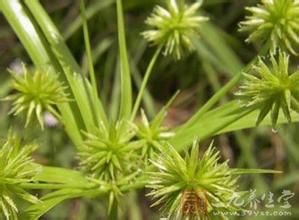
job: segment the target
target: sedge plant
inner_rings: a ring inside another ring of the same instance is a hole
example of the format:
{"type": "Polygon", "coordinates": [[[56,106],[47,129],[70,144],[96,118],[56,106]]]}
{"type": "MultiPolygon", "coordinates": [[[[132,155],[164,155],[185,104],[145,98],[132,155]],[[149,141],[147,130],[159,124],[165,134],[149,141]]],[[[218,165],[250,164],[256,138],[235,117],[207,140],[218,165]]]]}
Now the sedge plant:
{"type": "Polygon", "coordinates": [[[167,0],[164,5],[156,6],[153,12],[145,22],[151,28],[141,33],[149,45],[156,48],[135,98],[132,80],[129,51],[126,41],[125,19],[122,0],[116,0],[114,5],[117,17],[119,70],[119,108],[116,119],[111,116],[107,106],[103,105],[100,94],[101,89],[94,69],[84,0],[80,0],[80,6],[85,48],[88,59],[88,75],[82,74],[82,70],[73,57],[63,38],[38,0],[0,0],[0,9],[32,59],[33,67],[29,68],[24,65],[24,75],[12,74],[13,93],[3,100],[12,102],[12,114],[25,117],[25,127],[30,123],[39,123],[43,129],[43,115],[46,111],[52,113],[63,127],[76,150],[78,165],[74,170],[63,168],[39,165],[29,156],[35,149],[35,145],[25,145],[10,135],[0,151],[0,191],[0,214],[6,219],[38,219],[60,203],[73,198],[88,198],[104,201],[107,205],[107,215],[109,219],[120,219],[120,203],[127,193],[142,188],[149,189],[148,197],[153,199],[152,207],[159,207],[161,215],[174,219],[214,219],[213,211],[234,211],[240,209],[229,203],[233,195],[243,193],[238,187],[239,176],[244,174],[267,173],[274,173],[279,171],[257,169],[247,170],[228,167],[228,162],[221,162],[220,153],[213,143],[201,156],[198,142],[231,131],[263,125],[271,125],[275,128],[282,123],[299,121],[298,108],[297,70],[288,71],[289,56],[296,54],[290,42],[297,43],[298,30],[296,17],[298,2],[289,0],[282,1],[286,5],[281,5],[278,0],[264,1],[255,7],[248,10],[254,14],[241,23],[241,30],[260,30],[251,34],[248,41],[261,40],[262,48],[258,55],[244,69],[240,71],[186,122],[176,127],[167,127],[164,123],[168,110],[176,95],[151,119],[142,108],[142,102],[148,81],[161,55],[173,57],[175,62],[196,49],[196,40],[200,39],[202,27],[210,24],[209,18],[199,11],[202,1],[191,4],[182,0],[167,0]],[[215,106],[242,78],[240,89],[233,100],[225,105],[215,106]],[[19,197],[28,202],[27,206],[20,212],[14,198],[19,197]],[[30,194],[30,190],[46,190],[44,194],[38,198],[30,194]],[[270,12],[279,15],[281,20],[274,25],[274,19],[270,12]],[[274,45],[269,46],[264,40],[272,37],[274,45]],[[286,33],[281,25],[283,22],[290,26],[286,33]]]}

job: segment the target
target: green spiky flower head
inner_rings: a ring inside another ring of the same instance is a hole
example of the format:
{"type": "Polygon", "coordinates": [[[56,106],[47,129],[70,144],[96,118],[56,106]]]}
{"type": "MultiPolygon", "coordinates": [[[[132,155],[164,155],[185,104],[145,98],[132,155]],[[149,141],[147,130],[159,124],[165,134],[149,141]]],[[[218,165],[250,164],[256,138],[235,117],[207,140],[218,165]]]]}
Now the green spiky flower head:
{"type": "Polygon", "coordinates": [[[15,202],[16,198],[24,200],[31,203],[36,203],[40,201],[37,198],[24,190],[21,185],[23,183],[27,183],[31,182],[38,173],[40,169],[39,165],[34,164],[30,156],[32,152],[36,150],[37,146],[35,145],[23,145],[18,137],[14,134],[10,134],[7,140],[4,144],[0,149],[0,219],[14,220],[18,219],[19,210],[15,202]]]}
{"type": "Polygon", "coordinates": [[[152,14],[145,22],[153,29],[143,32],[142,34],[148,42],[161,47],[164,48],[164,55],[172,55],[176,59],[181,59],[183,55],[190,51],[194,49],[193,40],[199,36],[199,31],[201,23],[208,20],[209,18],[197,15],[197,12],[201,5],[202,4],[198,2],[193,4],[189,6],[183,3],[179,4],[177,0],[168,0],[166,8],[157,5],[152,14]]]}
{"type": "Polygon", "coordinates": [[[24,112],[26,117],[26,122],[25,127],[29,124],[31,120],[34,114],[42,128],[44,127],[43,116],[44,112],[48,111],[54,115],[54,116],[59,118],[59,114],[57,112],[54,107],[56,104],[65,102],[69,101],[65,92],[65,88],[56,75],[49,70],[45,71],[37,69],[34,71],[29,71],[23,64],[23,74],[20,74],[12,72],[13,81],[12,85],[14,90],[16,90],[16,94],[10,96],[5,99],[13,101],[13,107],[10,112],[15,115],[18,115],[24,112]]]}
{"type": "Polygon", "coordinates": [[[222,163],[218,162],[220,158],[218,150],[217,152],[211,143],[211,145],[201,158],[199,158],[199,149],[195,141],[189,154],[183,159],[178,152],[169,144],[168,149],[169,150],[152,162],[156,170],[149,173],[150,180],[147,187],[153,190],[149,194],[155,201],[151,206],[159,206],[165,215],[171,219],[200,219],[198,220],[208,219],[212,215],[212,211],[236,210],[237,207],[230,203],[231,197],[237,193],[237,183],[238,177],[233,169],[229,168],[227,162],[222,163]]]}
{"type": "Polygon", "coordinates": [[[153,155],[159,150],[160,146],[162,143],[175,135],[175,133],[171,131],[166,127],[162,124],[164,120],[166,115],[166,111],[162,109],[151,122],[148,119],[144,111],[142,109],[141,112],[141,122],[139,123],[135,126],[136,130],[137,137],[142,140],[145,140],[145,144],[142,148],[142,156],[146,158],[152,158],[153,155]]]}
{"type": "Polygon", "coordinates": [[[132,173],[138,169],[139,156],[138,151],[144,143],[144,141],[134,140],[135,135],[135,131],[128,122],[119,121],[106,127],[102,122],[96,130],[95,128],[93,133],[88,132],[84,132],[86,139],[79,151],[80,165],[84,172],[90,175],[91,177],[110,182],[115,181],[122,177],[132,173]]]}
{"type": "Polygon", "coordinates": [[[247,10],[252,14],[245,19],[247,20],[240,23],[240,31],[246,31],[251,33],[246,41],[250,42],[259,42],[263,44],[269,44],[272,53],[276,53],[277,49],[288,51],[295,55],[298,55],[296,50],[298,50],[299,42],[299,0],[262,0],[261,4],[259,4],[255,7],[248,7],[247,10]]]}
{"type": "Polygon", "coordinates": [[[272,124],[273,128],[276,128],[279,112],[282,111],[287,120],[291,123],[291,109],[299,113],[299,71],[291,72],[289,70],[289,57],[286,53],[280,52],[278,56],[271,55],[270,58],[271,62],[269,66],[260,58],[258,63],[254,65],[250,73],[244,73],[245,81],[240,87],[240,91],[235,94],[239,97],[243,106],[255,108],[261,110],[257,119],[257,126],[271,111],[272,124]]]}

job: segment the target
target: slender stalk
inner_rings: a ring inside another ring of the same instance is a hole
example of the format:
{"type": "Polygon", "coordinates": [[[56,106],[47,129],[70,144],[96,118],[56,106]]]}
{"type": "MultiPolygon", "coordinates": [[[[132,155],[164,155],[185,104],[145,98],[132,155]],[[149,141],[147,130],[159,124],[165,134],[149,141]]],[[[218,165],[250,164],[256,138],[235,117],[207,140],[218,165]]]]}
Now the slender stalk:
{"type": "Polygon", "coordinates": [[[108,219],[110,220],[114,220],[118,219],[118,204],[116,200],[117,199],[114,199],[110,212],[108,214],[108,219]]]}
{"type": "Polygon", "coordinates": [[[84,41],[87,55],[88,59],[89,72],[92,85],[94,90],[96,91],[97,89],[97,85],[94,68],[93,66],[91,48],[90,43],[90,39],[87,22],[86,16],[86,12],[84,0],[80,0],[80,6],[82,23],[83,27],[84,41]]]}
{"type": "MultiPolygon", "coordinates": [[[[214,68],[209,62],[205,62],[203,59],[203,64],[202,64],[204,71],[205,75],[206,76],[213,89],[214,94],[215,93],[221,89],[221,83],[219,79],[217,71],[214,68]]],[[[220,100],[221,104],[222,104],[226,103],[228,100],[226,96],[225,96],[220,100]]]]}
{"type": "Polygon", "coordinates": [[[143,219],[142,216],[142,211],[143,207],[141,206],[140,205],[138,199],[138,192],[137,192],[134,191],[129,193],[127,199],[129,206],[126,207],[128,211],[128,219],[140,220],[143,219]]]}
{"type": "MultiPolygon", "coordinates": [[[[86,19],[89,20],[99,13],[100,11],[105,9],[111,6],[115,1],[116,0],[107,0],[103,1],[94,1],[90,6],[86,8],[86,19]]],[[[66,29],[63,34],[65,40],[67,40],[73,36],[81,27],[82,25],[82,21],[80,17],[76,17],[75,20],[70,23],[66,29]]]]}
{"type": "MultiPolygon", "coordinates": [[[[58,189],[68,188],[69,189],[78,189],[83,188],[78,186],[69,184],[58,184],[52,183],[54,184],[44,183],[21,183],[20,186],[25,189],[58,189]]],[[[95,184],[91,184],[89,187],[89,185],[84,187],[84,189],[89,190],[87,189],[95,188],[95,184]]]]}
{"type": "MultiPolygon", "coordinates": [[[[144,94],[142,98],[142,102],[144,103],[144,107],[147,111],[149,117],[152,118],[155,114],[156,111],[155,110],[154,102],[153,98],[149,92],[148,89],[145,89],[144,94]]],[[[134,82],[138,89],[138,92],[141,88],[142,82],[143,80],[142,75],[137,67],[136,63],[133,61],[131,62],[132,68],[132,74],[134,82]]]]}
{"type": "Polygon", "coordinates": [[[245,117],[254,111],[256,110],[253,108],[249,109],[248,109],[242,113],[230,118],[225,124],[221,124],[221,125],[215,127],[214,129],[203,136],[202,139],[204,139],[217,135],[219,131],[233,123],[238,120],[244,117],[245,117]]]}
{"type": "MultiPolygon", "coordinates": [[[[84,0],[80,0],[80,6],[81,14],[83,29],[84,39],[87,56],[88,61],[89,73],[91,81],[92,89],[92,101],[95,106],[97,102],[99,99],[99,98],[97,90],[98,88],[96,80],[94,68],[93,64],[93,60],[91,50],[90,39],[87,22],[85,5],[84,2],[84,0]]],[[[99,122],[98,116],[97,115],[94,111],[93,113],[95,118],[99,122]]]]}
{"type": "Polygon", "coordinates": [[[210,98],[196,114],[183,125],[176,130],[181,130],[187,127],[191,127],[192,126],[207,112],[220,100],[240,81],[242,77],[242,73],[248,71],[249,68],[257,61],[258,57],[263,55],[268,51],[269,45],[265,45],[260,51],[258,55],[248,64],[240,71],[223,87],[210,98]]]}
{"type": "Polygon", "coordinates": [[[217,125],[213,125],[210,129],[209,126],[205,127],[201,127],[201,129],[204,129],[202,133],[199,133],[199,127],[197,126],[193,126],[180,131],[170,140],[170,143],[174,145],[177,150],[180,151],[184,149],[190,143],[188,139],[192,139],[197,138],[200,140],[204,140],[208,138],[216,135],[222,130],[240,119],[245,117],[254,111],[256,109],[250,108],[237,113],[232,114],[235,110],[228,112],[227,112],[226,116],[224,115],[220,116],[220,118],[225,116],[225,120],[217,123],[217,121],[212,121],[217,125]]]}
{"type": "Polygon", "coordinates": [[[139,109],[142,98],[143,95],[147,84],[151,73],[159,55],[161,50],[161,47],[159,47],[156,51],[151,60],[148,66],[144,77],[138,94],[133,109],[131,117],[131,121],[133,121],[136,116],[138,109],[139,109]]]}
{"type": "Polygon", "coordinates": [[[218,101],[226,95],[228,91],[232,89],[240,80],[242,76],[242,73],[240,72],[234,76],[224,87],[217,92],[215,94],[212,98],[208,100],[208,101],[197,113],[195,118],[199,118],[212,108],[218,101]]]}
{"type": "Polygon", "coordinates": [[[132,109],[132,98],[131,77],[129,62],[128,57],[128,52],[126,44],[126,40],[124,22],[123,8],[122,4],[122,0],[116,0],[117,8],[117,12],[118,34],[119,45],[120,63],[120,71],[121,75],[120,79],[121,83],[121,92],[120,109],[119,116],[121,119],[126,118],[128,119],[130,117],[132,109]]]}
{"type": "MultiPolygon", "coordinates": [[[[134,54],[134,55],[131,60],[132,72],[133,81],[138,89],[137,91],[139,91],[141,87],[143,79],[143,77],[137,65],[143,57],[144,53],[146,50],[148,45],[147,44],[145,41],[142,41],[138,47],[138,48],[134,54]]],[[[142,98],[142,102],[144,103],[144,107],[147,111],[148,116],[151,118],[156,114],[155,106],[154,105],[154,101],[152,96],[149,92],[147,88],[145,88],[144,94],[142,98]]]]}

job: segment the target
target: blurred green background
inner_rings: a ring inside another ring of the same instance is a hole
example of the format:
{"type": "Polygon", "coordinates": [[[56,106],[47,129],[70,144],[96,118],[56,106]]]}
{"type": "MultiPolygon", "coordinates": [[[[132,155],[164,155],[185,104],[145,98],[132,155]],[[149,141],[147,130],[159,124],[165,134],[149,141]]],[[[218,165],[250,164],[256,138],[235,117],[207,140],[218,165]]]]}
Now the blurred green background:
{"type": "MultiPolygon", "coordinates": [[[[175,91],[182,90],[168,114],[166,125],[173,126],[183,122],[206,101],[236,73],[257,54],[258,46],[250,45],[243,42],[247,35],[238,32],[238,23],[245,18],[245,6],[254,5],[258,1],[250,0],[205,0],[201,12],[210,18],[210,22],[203,26],[201,35],[198,39],[195,51],[180,61],[174,62],[169,58],[160,58],[151,77],[144,101],[144,107],[149,115],[154,115],[156,110],[167,101],[175,91]]],[[[240,180],[241,188],[245,190],[254,189],[261,193],[259,199],[263,193],[274,193],[275,205],[280,206],[276,201],[281,194],[282,190],[289,190],[296,195],[289,200],[293,208],[285,210],[292,212],[292,216],[270,217],[274,219],[299,219],[299,147],[298,124],[281,126],[276,132],[266,127],[255,128],[216,137],[215,142],[222,154],[224,160],[229,159],[231,167],[248,168],[261,168],[282,170],[283,174],[269,175],[250,175],[240,180]]],[[[117,32],[114,0],[89,0],[86,4],[95,68],[100,87],[101,97],[112,115],[117,113],[117,101],[119,89],[116,73],[118,69],[117,44],[117,32]]],[[[26,140],[36,140],[40,145],[39,151],[34,158],[41,163],[48,165],[75,168],[77,163],[74,148],[59,125],[49,125],[43,133],[38,126],[23,130],[23,118],[15,118],[8,115],[10,105],[5,102],[0,102],[0,138],[4,138],[10,128],[18,130],[26,140]]],[[[154,50],[145,43],[140,34],[146,27],[144,21],[157,3],[163,3],[163,0],[125,0],[126,21],[128,45],[135,88],[137,90],[145,70],[154,50]]],[[[84,74],[88,70],[81,26],[78,0],[40,0],[61,32],[75,57],[82,67],[84,74]]],[[[0,98],[10,93],[10,78],[7,68],[19,70],[21,62],[31,65],[31,60],[1,13],[0,16],[0,98]]],[[[81,199],[64,203],[49,212],[43,219],[60,219],[81,220],[106,219],[105,212],[107,207],[99,197],[98,201],[81,199]]],[[[145,197],[146,191],[141,190],[125,196],[125,201],[122,205],[123,219],[158,219],[158,210],[149,208],[150,204],[149,199],[145,197]]],[[[249,216],[236,219],[269,219],[262,216],[256,217],[249,216]]],[[[220,102],[224,103],[233,98],[233,91],[220,102]]],[[[298,60],[293,59],[294,66],[298,66],[298,60]]]]}

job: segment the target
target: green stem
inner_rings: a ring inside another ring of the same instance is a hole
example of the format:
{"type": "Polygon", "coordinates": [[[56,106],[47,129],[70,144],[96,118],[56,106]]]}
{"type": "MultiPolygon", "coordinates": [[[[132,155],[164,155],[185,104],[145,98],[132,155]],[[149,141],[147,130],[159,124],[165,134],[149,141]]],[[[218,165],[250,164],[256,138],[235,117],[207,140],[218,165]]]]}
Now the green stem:
{"type": "Polygon", "coordinates": [[[247,110],[240,114],[235,115],[235,117],[233,117],[229,118],[227,122],[224,124],[220,124],[222,125],[217,126],[211,131],[203,136],[202,139],[207,139],[205,138],[211,137],[215,135],[221,130],[229,125],[242,118],[245,117],[251,113],[256,109],[252,108],[251,109],[247,109],[247,110]]]}
{"type": "Polygon", "coordinates": [[[134,191],[129,193],[127,203],[128,214],[128,219],[140,220],[143,219],[142,216],[142,211],[143,207],[139,205],[138,192],[136,192],[134,191]]]}
{"type": "Polygon", "coordinates": [[[190,142],[189,140],[196,138],[200,140],[204,140],[205,139],[216,135],[225,128],[237,121],[245,117],[255,110],[254,108],[241,110],[238,112],[234,113],[236,110],[234,106],[233,109],[229,110],[225,113],[217,116],[213,119],[208,116],[204,117],[205,120],[202,121],[203,125],[204,124],[208,125],[206,127],[202,127],[202,123],[199,128],[199,126],[193,126],[180,131],[176,133],[176,134],[170,141],[171,144],[179,151],[183,150],[190,142]],[[214,124],[216,125],[211,125],[209,128],[209,124],[214,124]]]}
{"type": "Polygon", "coordinates": [[[96,80],[95,73],[92,60],[92,56],[90,43],[90,39],[87,22],[85,8],[84,0],[80,0],[80,4],[81,16],[83,27],[84,41],[86,49],[87,57],[88,57],[89,73],[90,74],[91,82],[94,88],[92,89],[96,90],[97,89],[97,85],[96,80]]]}
{"type": "MultiPolygon", "coordinates": [[[[221,89],[221,83],[219,79],[219,75],[218,74],[212,65],[204,60],[202,65],[205,75],[207,78],[213,89],[214,94],[215,93],[221,89]]],[[[224,96],[220,101],[222,105],[228,101],[226,96],[224,96]]]]}
{"type": "Polygon", "coordinates": [[[151,60],[148,66],[144,77],[136,100],[134,106],[133,111],[131,116],[131,120],[132,122],[135,118],[138,110],[139,109],[142,98],[143,95],[147,84],[151,73],[152,73],[153,68],[156,62],[161,50],[161,47],[159,47],[156,51],[151,60]]]}
{"type": "Polygon", "coordinates": [[[187,122],[181,127],[180,126],[179,130],[183,130],[184,128],[193,126],[196,122],[198,120],[207,112],[222,98],[226,95],[228,91],[229,91],[240,81],[242,74],[242,72],[239,72],[238,74],[234,76],[231,80],[211,98],[207,101],[199,111],[187,122]]]}
{"type": "Polygon", "coordinates": [[[226,95],[228,91],[232,89],[240,80],[242,76],[242,73],[240,72],[234,76],[224,87],[217,92],[215,94],[200,110],[195,117],[198,118],[199,118],[203,115],[209,110],[222,98],[226,95]]]}
{"type": "MultiPolygon", "coordinates": [[[[93,97],[92,95],[93,104],[96,105],[97,101],[99,98],[97,90],[98,88],[96,80],[94,68],[93,64],[93,60],[91,50],[90,39],[87,22],[86,13],[85,7],[84,0],[80,0],[80,4],[81,16],[82,20],[83,28],[84,39],[87,56],[89,69],[89,73],[91,81],[92,89],[93,97]]],[[[93,113],[96,120],[97,118],[97,122],[99,122],[99,119],[97,114],[93,111],[93,113]]]]}
{"type": "MultiPolygon", "coordinates": [[[[82,188],[81,185],[79,186],[67,184],[58,184],[52,183],[54,184],[48,183],[21,183],[20,186],[25,189],[58,189],[68,188],[69,189],[78,189],[82,188]]],[[[95,184],[91,184],[87,186],[86,185],[84,189],[88,189],[95,188],[95,184]]]]}
{"type": "Polygon", "coordinates": [[[118,34],[119,45],[120,63],[120,68],[121,78],[120,76],[121,84],[121,94],[120,109],[119,116],[122,120],[124,118],[129,119],[132,109],[132,97],[131,76],[129,63],[128,56],[128,52],[126,42],[126,40],[124,22],[123,8],[122,4],[122,0],[116,0],[117,12],[118,34]]]}
{"type": "MultiPolygon", "coordinates": [[[[144,53],[145,52],[147,47],[147,43],[144,41],[142,41],[138,47],[138,48],[134,54],[133,59],[131,59],[132,72],[133,80],[134,81],[136,86],[139,89],[136,91],[139,91],[141,87],[143,79],[143,77],[138,68],[137,65],[143,57],[144,53]]],[[[154,102],[152,95],[150,93],[146,87],[142,99],[143,104],[144,102],[144,107],[149,117],[149,118],[153,118],[156,113],[154,102]]]]}
{"type": "MultiPolygon", "coordinates": [[[[133,183],[128,184],[130,185],[126,185],[122,187],[121,186],[121,191],[123,192],[127,192],[138,189],[142,189],[148,182],[148,178],[145,174],[143,175],[136,179],[137,180],[133,183]]],[[[146,171],[150,170],[154,167],[148,167],[146,171]]]]}
{"type": "Polygon", "coordinates": [[[110,212],[109,214],[108,212],[108,219],[111,220],[117,220],[118,218],[118,204],[116,200],[117,199],[114,199],[110,212]]]}
{"type": "Polygon", "coordinates": [[[183,125],[177,129],[180,130],[187,128],[185,127],[190,127],[192,126],[207,112],[220,100],[241,80],[243,72],[247,72],[256,61],[257,61],[258,57],[264,55],[268,50],[269,46],[265,45],[260,51],[258,55],[248,64],[240,71],[223,87],[210,98],[196,114],[183,125]]]}
{"type": "MultiPolygon", "coordinates": [[[[106,0],[104,1],[95,1],[86,8],[86,14],[85,12],[86,18],[86,20],[90,20],[91,19],[99,13],[100,11],[105,9],[111,6],[115,1],[116,0],[106,0]]],[[[76,31],[77,33],[78,29],[80,29],[82,25],[82,21],[80,17],[76,17],[74,21],[66,27],[66,29],[63,34],[65,40],[67,40],[73,36],[76,31]]]]}
{"type": "MultiPolygon", "coordinates": [[[[154,117],[156,110],[155,112],[155,107],[153,98],[148,90],[149,89],[145,89],[144,94],[142,98],[143,104],[144,102],[144,107],[146,110],[150,118],[154,117]]],[[[136,63],[132,61],[131,66],[132,64],[133,82],[134,80],[136,87],[138,88],[138,92],[141,88],[142,82],[143,81],[142,76],[142,75],[137,67],[136,63]]]]}

